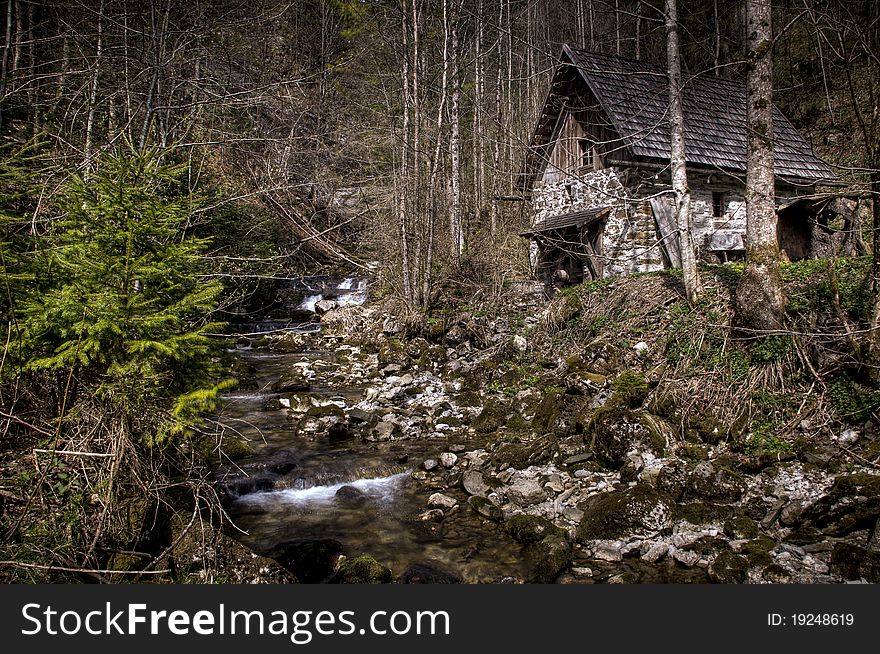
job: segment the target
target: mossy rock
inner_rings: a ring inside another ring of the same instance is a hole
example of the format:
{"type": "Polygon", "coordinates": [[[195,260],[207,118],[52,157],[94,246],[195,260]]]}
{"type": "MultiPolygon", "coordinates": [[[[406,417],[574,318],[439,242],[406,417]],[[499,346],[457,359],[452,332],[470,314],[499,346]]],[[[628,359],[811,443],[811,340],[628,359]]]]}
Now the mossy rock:
{"type": "Polygon", "coordinates": [[[501,522],[504,518],[504,513],[502,509],[494,504],[484,496],[474,495],[467,499],[468,505],[478,514],[490,520],[501,522]]]}
{"type": "Polygon", "coordinates": [[[526,545],[536,543],[551,535],[560,535],[565,536],[565,531],[558,527],[550,521],[543,517],[527,514],[521,514],[512,517],[505,523],[504,528],[507,533],[518,543],[526,545]]]}
{"type": "Polygon", "coordinates": [[[687,442],[689,443],[684,443],[678,447],[676,452],[678,456],[689,461],[696,462],[707,461],[711,452],[708,447],[702,444],[687,442]]]}
{"type": "Polygon", "coordinates": [[[528,570],[526,581],[530,583],[553,583],[570,564],[572,559],[572,548],[565,535],[556,533],[549,535],[537,542],[525,546],[524,557],[528,570]]]}
{"type": "Polygon", "coordinates": [[[458,404],[464,407],[479,407],[482,403],[482,399],[479,394],[479,393],[473,390],[464,390],[456,395],[456,400],[458,404]]]}
{"type": "Polygon", "coordinates": [[[516,432],[524,432],[528,430],[529,426],[529,422],[523,418],[523,416],[519,412],[514,412],[508,417],[504,426],[506,430],[516,432]]]}
{"type": "Polygon", "coordinates": [[[845,579],[850,580],[864,579],[870,583],[877,583],[880,579],[880,552],[867,550],[851,543],[842,542],[835,544],[831,556],[831,570],[845,579]]]}
{"type": "Polygon", "coordinates": [[[741,584],[746,582],[748,578],[749,563],[747,559],[728,550],[724,551],[717,555],[709,567],[709,576],[715,583],[732,584],[741,584]]]}
{"type": "Polygon", "coordinates": [[[773,564],[773,559],[769,553],[776,545],[775,540],[763,535],[742,545],[741,551],[747,558],[751,567],[763,567],[773,564]]]}
{"type": "Polygon", "coordinates": [[[827,535],[838,536],[847,534],[858,529],[873,528],[880,516],[880,476],[864,474],[838,476],[827,494],[805,509],[798,519],[797,526],[805,525],[815,527],[827,535]]]}
{"type": "Polygon", "coordinates": [[[719,503],[734,503],[741,499],[747,487],[747,483],[742,476],[726,468],[714,465],[707,461],[697,465],[691,475],[688,484],[685,497],[706,500],[719,503]]]}
{"type": "Polygon", "coordinates": [[[520,470],[533,465],[539,465],[551,462],[558,451],[558,440],[553,436],[548,434],[537,438],[528,443],[502,443],[493,454],[492,460],[495,465],[502,466],[509,466],[520,470]]]}
{"type": "Polygon", "coordinates": [[[684,495],[690,475],[690,469],[687,463],[679,459],[675,459],[662,467],[656,478],[655,484],[658,490],[669,495],[673,499],[677,502],[681,500],[684,495]]]}
{"type": "Polygon", "coordinates": [[[400,365],[402,370],[408,368],[411,364],[411,360],[402,343],[397,340],[389,340],[381,346],[377,355],[378,365],[380,369],[388,365],[400,365]]]}
{"type": "Polygon", "coordinates": [[[736,515],[725,522],[723,526],[724,531],[730,538],[739,540],[742,539],[753,539],[758,537],[759,533],[759,528],[756,522],[747,516],[741,515],[736,515]]]}
{"type": "Polygon", "coordinates": [[[585,513],[577,529],[577,541],[582,542],[598,539],[614,539],[626,537],[636,533],[648,533],[662,531],[671,527],[675,505],[672,499],[646,484],[639,484],[629,489],[602,494],[589,499],[578,507],[585,513]]]}
{"type": "Polygon", "coordinates": [[[625,371],[618,375],[612,383],[613,397],[615,402],[625,407],[636,408],[642,405],[648,394],[649,388],[643,373],[631,371],[625,371]]]}
{"type": "Polygon", "coordinates": [[[714,416],[709,414],[691,413],[687,419],[688,428],[694,430],[698,435],[701,441],[708,444],[716,444],[727,438],[729,434],[729,427],[722,423],[714,416]]]}
{"type": "Polygon", "coordinates": [[[776,584],[786,584],[791,582],[791,573],[780,565],[775,563],[765,567],[762,571],[762,577],[764,581],[776,584]]]}
{"type": "Polygon", "coordinates": [[[342,543],[333,539],[299,539],[281,543],[274,548],[269,555],[286,569],[292,572],[304,583],[317,583],[322,582],[330,578],[334,572],[336,562],[343,549],[342,543]]]}
{"type": "Polygon", "coordinates": [[[490,399],[486,401],[482,410],[472,422],[472,426],[478,433],[489,433],[498,431],[504,424],[506,420],[508,410],[505,404],[499,401],[490,399]]]}
{"type": "Polygon", "coordinates": [[[448,359],[447,350],[445,347],[438,345],[432,345],[422,352],[417,361],[419,366],[425,368],[432,368],[436,365],[442,365],[446,363],[448,359]]]}
{"type": "Polygon", "coordinates": [[[364,555],[352,558],[347,558],[341,561],[330,583],[347,584],[383,584],[391,582],[392,574],[390,569],[382,565],[372,557],[364,555]]]}
{"type": "Polygon", "coordinates": [[[225,434],[220,449],[222,453],[221,459],[225,458],[232,461],[237,461],[250,456],[254,455],[255,451],[247,442],[225,434]]]}
{"type": "Polygon", "coordinates": [[[306,411],[306,415],[310,417],[323,418],[328,418],[333,417],[344,418],[345,414],[344,410],[336,404],[330,403],[320,406],[312,406],[306,411]]]}
{"type": "Polygon", "coordinates": [[[552,431],[554,426],[560,415],[563,394],[558,392],[551,392],[544,395],[541,401],[535,410],[535,414],[532,420],[532,427],[537,433],[542,434],[552,431]]]}
{"type": "Polygon", "coordinates": [[[674,514],[675,520],[684,520],[695,525],[722,523],[728,519],[736,513],[734,507],[703,502],[691,502],[676,504],[674,514]]]}
{"type": "Polygon", "coordinates": [[[633,411],[612,406],[606,406],[594,411],[584,427],[584,436],[597,460],[613,471],[620,469],[627,460],[627,453],[634,449],[649,450],[658,455],[664,451],[666,442],[658,433],[647,426],[643,414],[633,411]]]}

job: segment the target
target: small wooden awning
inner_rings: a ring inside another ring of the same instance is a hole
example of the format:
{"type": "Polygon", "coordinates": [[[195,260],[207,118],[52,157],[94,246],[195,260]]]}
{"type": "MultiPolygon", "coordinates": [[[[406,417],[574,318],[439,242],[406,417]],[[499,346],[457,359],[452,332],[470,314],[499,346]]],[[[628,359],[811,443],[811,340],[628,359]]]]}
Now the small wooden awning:
{"type": "Polygon", "coordinates": [[[606,219],[610,212],[611,208],[606,206],[581,211],[573,212],[551,217],[542,222],[535,225],[529,230],[520,233],[520,236],[530,238],[552,231],[565,229],[573,227],[583,227],[588,226],[606,219]]]}

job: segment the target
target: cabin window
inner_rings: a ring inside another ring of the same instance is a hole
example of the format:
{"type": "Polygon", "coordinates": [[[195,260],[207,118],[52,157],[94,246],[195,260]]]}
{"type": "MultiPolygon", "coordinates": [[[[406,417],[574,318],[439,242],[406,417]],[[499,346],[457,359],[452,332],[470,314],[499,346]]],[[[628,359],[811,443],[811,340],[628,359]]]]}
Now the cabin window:
{"type": "Polygon", "coordinates": [[[725,194],[722,192],[712,192],[712,212],[713,218],[720,219],[724,217],[725,201],[725,194]]]}
{"type": "Polygon", "coordinates": [[[579,151],[579,156],[578,167],[589,168],[587,169],[595,170],[599,167],[596,164],[596,152],[595,143],[589,139],[578,139],[579,151]]]}

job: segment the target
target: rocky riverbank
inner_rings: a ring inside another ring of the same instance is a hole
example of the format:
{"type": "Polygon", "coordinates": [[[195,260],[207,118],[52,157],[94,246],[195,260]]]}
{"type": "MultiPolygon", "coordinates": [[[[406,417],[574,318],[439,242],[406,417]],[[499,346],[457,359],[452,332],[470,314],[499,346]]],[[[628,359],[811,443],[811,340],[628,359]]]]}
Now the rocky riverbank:
{"type": "MultiPolygon", "coordinates": [[[[799,388],[789,391],[803,406],[782,418],[799,417],[784,437],[766,434],[756,413],[735,424],[712,423],[708,417],[719,412],[687,410],[670,398],[669,324],[680,310],[674,289],[657,289],[658,278],[621,282],[615,294],[648,294],[648,329],[640,328],[637,341],[603,342],[605,334],[595,334],[589,343],[575,342],[558,327],[589,319],[590,308],[562,296],[546,307],[532,295],[522,295],[504,317],[464,315],[414,329],[391,318],[378,307],[345,306],[324,312],[321,334],[280,334],[261,344],[267,349],[303,355],[275,381],[268,411],[284,411],[293,431],[309,439],[372,444],[402,466],[423,491],[424,505],[415,518],[438,531],[464,513],[493,538],[508,540],[523,563],[506,581],[581,583],[606,582],[835,583],[854,580],[877,581],[880,558],[880,478],[877,474],[874,424],[811,426],[810,397],[799,388]],[[357,389],[347,397],[314,391],[330,388],[357,389]],[[333,357],[318,360],[309,352],[331,350],[333,357]]],[[[277,484],[285,470],[262,468],[262,481],[227,476],[222,489],[232,496],[277,484]]],[[[337,556],[341,547],[323,551],[323,573],[309,579],[346,578],[337,556]]],[[[705,384],[725,383],[724,368],[705,384]]],[[[289,551],[278,559],[296,571],[289,551]]],[[[392,579],[391,570],[371,576],[384,582],[392,579]]],[[[387,570],[383,561],[368,559],[377,570],[387,570]]],[[[729,396],[726,401],[745,402],[754,399],[729,396]]]]}

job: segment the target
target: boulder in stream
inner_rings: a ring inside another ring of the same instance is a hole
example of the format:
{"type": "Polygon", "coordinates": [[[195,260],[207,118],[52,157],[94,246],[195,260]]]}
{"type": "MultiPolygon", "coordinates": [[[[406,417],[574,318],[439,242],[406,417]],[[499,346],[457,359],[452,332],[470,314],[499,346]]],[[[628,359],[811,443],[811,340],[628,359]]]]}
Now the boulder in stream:
{"type": "Polygon", "coordinates": [[[461,575],[457,572],[445,568],[432,562],[423,562],[410,565],[401,576],[400,583],[409,584],[460,584],[463,580],[461,575]]]}
{"type": "Polygon", "coordinates": [[[294,573],[301,583],[319,583],[328,580],[334,572],[337,560],[343,549],[342,543],[334,539],[297,539],[281,543],[274,548],[270,555],[286,569],[294,573]]]}

